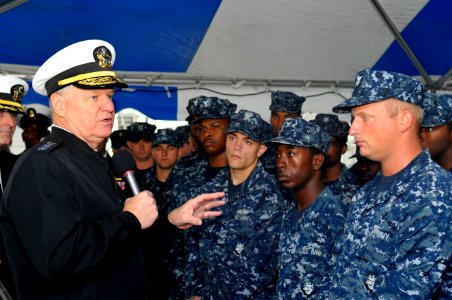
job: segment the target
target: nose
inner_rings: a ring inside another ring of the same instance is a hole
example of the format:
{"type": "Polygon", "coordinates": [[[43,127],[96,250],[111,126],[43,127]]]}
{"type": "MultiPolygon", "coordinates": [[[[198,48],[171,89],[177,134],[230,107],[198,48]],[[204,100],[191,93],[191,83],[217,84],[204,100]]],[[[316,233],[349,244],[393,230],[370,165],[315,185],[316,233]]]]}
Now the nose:
{"type": "Polygon", "coordinates": [[[278,169],[282,169],[286,168],[287,164],[286,160],[282,155],[278,155],[280,156],[277,156],[276,161],[276,165],[278,169]]]}
{"type": "Polygon", "coordinates": [[[103,98],[102,106],[101,106],[104,111],[106,111],[114,113],[115,110],[114,105],[112,98],[108,95],[104,95],[103,98]]]}
{"type": "Polygon", "coordinates": [[[243,141],[241,140],[236,140],[234,143],[234,149],[238,151],[240,151],[241,150],[243,145],[243,141]]]}
{"type": "Polygon", "coordinates": [[[5,126],[6,125],[11,127],[15,127],[16,125],[16,116],[12,114],[8,113],[4,113],[5,126]]]}
{"type": "Polygon", "coordinates": [[[349,135],[353,136],[357,134],[358,130],[358,123],[355,118],[352,122],[349,130],[349,135]]]}

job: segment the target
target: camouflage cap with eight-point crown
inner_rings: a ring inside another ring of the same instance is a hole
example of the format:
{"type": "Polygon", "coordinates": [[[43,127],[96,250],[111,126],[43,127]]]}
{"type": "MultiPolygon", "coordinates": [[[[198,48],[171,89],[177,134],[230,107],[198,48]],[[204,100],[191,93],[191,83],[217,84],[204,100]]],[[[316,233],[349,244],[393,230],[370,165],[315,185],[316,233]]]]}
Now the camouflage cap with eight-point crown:
{"type": "Polygon", "coordinates": [[[231,117],[231,122],[227,131],[229,133],[235,132],[239,132],[243,134],[254,141],[263,142],[271,137],[269,134],[272,132],[271,125],[263,120],[259,114],[251,111],[245,110],[241,110],[237,113],[231,117]]]}
{"type": "Polygon", "coordinates": [[[191,132],[191,127],[188,125],[184,125],[182,126],[178,126],[175,130],[178,136],[178,137],[180,144],[188,143],[191,132]]]}
{"type": "Polygon", "coordinates": [[[199,107],[201,102],[206,100],[209,97],[203,96],[199,96],[194,98],[189,99],[188,104],[186,108],[188,115],[186,119],[186,121],[190,122],[200,114],[199,107]]]}
{"type": "Polygon", "coordinates": [[[136,122],[134,123],[133,123],[127,127],[127,139],[128,141],[137,142],[141,140],[143,140],[152,141],[154,137],[154,133],[156,129],[156,126],[148,123],[146,122],[136,122]]]}
{"type": "Polygon", "coordinates": [[[237,107],[237,105],[233,103],[229,102],[229,100],[225,99],[221,99],[217,97],[207,97],[199,102],[199,111],[200,113],[198,117],[194,122],[198,122],[204,119],[215,119],[230,118],[235,111],[237,107]]]}
{"type": "Polygon", "coordinates": [[[352,97],[339,104],[332,108],[333,112],[340,113],[346,113],[351,111],[355,107],[393,98],[401,101],[420,106],[426,89],[420,82],[406,75],[393,72],[367,69],[357,73],[353,90],[352,97]]]}
{"type": "Polygon", "coordinates": [[[22,99],[24,95],[28,92],[29,88],[28,84],[23,80],[19,78],[13,76],[7,75],[0,75],[0,111],[8,112],[14,114],[23,114],[24,110],[22,103],[22,99]]]}
{"type": "Polygon", "coordinates": [[[313,123],[300,118],[287,118],[284,122],[278,137],[272,138],[268,143],[283,144],[290,145],[300,147],[315,148],[324,153],[326,153],[330,144],[331,140],[331,136],[324,131],[321,127],[313,123]]]}
{"type": "Polygon", "coordinates": [[[452,95],[442,94],[443,95],[433,94],[426,94],[423,101],[422,106],[424,110],[424,114],[421,126],[428,128],[435,127],[447,124],[452,122],[452,95]]]}
{"type": "Polygon", "coordinates": [[[71,45],[61,50],[49,58],[37,71],[33,79],[33,88],[37,93],[45,96],[49,96],[56,91],[69,85],[73,85],[82,89],[94,89],[115,88],[113,87],[124,88],[128,85],[123,83],[112,69],[115,59],[115,51],[112,45],[107,42],[100,40],[86,40],[71,45]]]}
{"type": "Polygon", "coordinates": [[[302,104],[305,102],[305,98],[297,95],[291,92],[281,91],[271,92],[271,103],[270,108],[269,106],[270,111],[275,111],[295,113],[301,113],[302,104]]]}
{"type": "Polygon", "coordinates": [[[348,132],[351,126],[346,122],[339,120],[338,116],[334,114],[326,114],[320,113],[316,115],[315,119],[311,121],[325,130],[329,134],[334,137],[344,138],[348,136],[348,132]]]}
{"type": "Polygon", "coordinates": [[[161,144],[168,144],[172,146],[179,147],[180,147],[179,137],[178,136],[175,130],[168,128],[164,129],[159,129],[155,134],[153,140],[153,145],[151,146],[155,147],[161,144]]]}

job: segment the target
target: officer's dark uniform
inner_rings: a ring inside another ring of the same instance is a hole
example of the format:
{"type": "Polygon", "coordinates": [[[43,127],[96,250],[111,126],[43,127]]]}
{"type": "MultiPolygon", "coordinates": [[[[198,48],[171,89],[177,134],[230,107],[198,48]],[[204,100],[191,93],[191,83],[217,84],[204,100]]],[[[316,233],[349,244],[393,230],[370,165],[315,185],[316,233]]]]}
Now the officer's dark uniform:
{"type": "MultiPolygon", "coordinates": [[[[103,158],[86,142],[68,131],[55,126],[51,134],[33,148],[22,155],[16,163],[5,190],[0,208],[0,224],[17,289],[19,299],[147,299],[141,242],[141,223],[131,212],[123,212],[121,203],[124,198],[103,158]]],[[[42,95],[50,95],[62,88],[72,85],[82,88],[110,89],[125,86],[111,69],[111,63],[114,59],[114,49],[108,42],[97,40],[87,40],[68,46],[54,55],[38,70],[33,79],[33,89],[42,95]],[[68,69],[61,69],[63,59],[68,69]]]]}
{"type": "Polygon", "coordinates": [[[7,247],[13,269],[17,270],[15,276],[20,297],[34,299],[49,297],[59,298],[70,293],[75,300],[87,297],[94,299],[134,299],[145,298],[145,277],[141,249],[138,242],[141,230],[140,222],[128,212],[121,212],[122,208],[120,204],[123,198],[101,156],[72,134],[55,127],[50,134],[37,148],[21,156],[13,173],[0,209],[2,231],[8,242],[7,247]],[[128,286],[128,293],[124,294],[123,286],[128,286]],[[53,282],[52,289],[48,282],[53,282]]]}

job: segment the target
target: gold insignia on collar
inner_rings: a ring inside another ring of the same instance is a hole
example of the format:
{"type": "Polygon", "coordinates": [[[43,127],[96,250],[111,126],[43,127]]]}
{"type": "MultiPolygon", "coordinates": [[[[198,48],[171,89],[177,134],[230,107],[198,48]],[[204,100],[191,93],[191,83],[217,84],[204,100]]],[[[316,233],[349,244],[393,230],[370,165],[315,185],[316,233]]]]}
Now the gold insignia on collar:
{"type": "Polygon", "coordinates": [[[25,93],[25,91],[24,86],[20,85],[14,85],[11,89],[12,100],[20,102],[23,97],[25,93]]]}
{"type": "Polygon", "coordinates": [[[103,68],[111,68],[112,66],[112,55],[109,49],[104,46],[99,46],[101,47],[98,47],[94,50],[93,55],[96,62],[98,62],[99,66],[103,68]]]}

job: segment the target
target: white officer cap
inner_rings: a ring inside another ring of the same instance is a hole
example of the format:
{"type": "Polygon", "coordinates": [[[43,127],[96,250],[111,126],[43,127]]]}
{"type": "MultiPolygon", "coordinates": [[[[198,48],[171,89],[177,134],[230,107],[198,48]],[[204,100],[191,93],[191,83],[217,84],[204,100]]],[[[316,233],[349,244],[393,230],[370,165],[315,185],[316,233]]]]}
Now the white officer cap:
{"type": "Polygon", "coordinates": [[[23,96],[27,93],[29,89],[29,85],[23,80],[19,78],[9,75],[0,75],[0,110],[3,111],[9,112],[14,114],[23,113],[24,109],[23,110],[22,100],[23,96]]]}
{"type": "Polygon", "coordinates": [[[112,66],[115,60],[115,51],[112,45],[107,42],[100,40],[86,40],[71,45],[61,50],[48,59],[38,70],[35,75],[32,82],[33,88],[37,93],[45,96],[49,96],[56,91],[68,85],[73,85],[83,89],[92,89],[111,88],[115,87],[124,88],[128,85],[123,83],[112,70],[112,66]]]}

